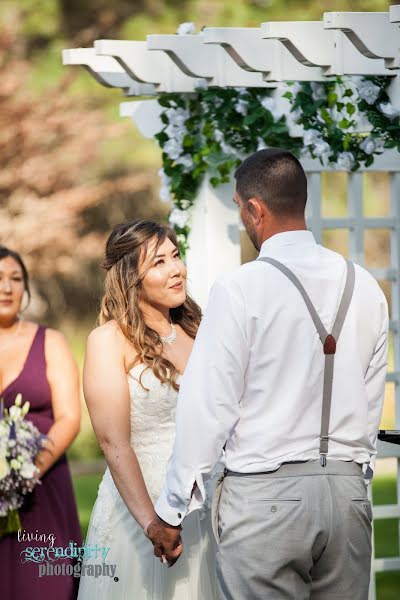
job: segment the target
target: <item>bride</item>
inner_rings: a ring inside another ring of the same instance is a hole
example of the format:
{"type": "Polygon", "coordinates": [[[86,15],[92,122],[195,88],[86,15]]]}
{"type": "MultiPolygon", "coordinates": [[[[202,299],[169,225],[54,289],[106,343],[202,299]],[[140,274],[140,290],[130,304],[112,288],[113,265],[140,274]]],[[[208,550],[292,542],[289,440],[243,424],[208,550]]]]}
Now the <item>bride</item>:
{"type": "MultiPolygon", "coordinates": [[[[185,369],[201,318],[200,307],[186,294],[186,267],[180,259],[177,240],[171,229],[151,221],[136,221],[115,226],[106,244],[104,267],[107,271],[98,327],[89,335],[84,368],[84,393],[93,426],[108,465],[100,485],[89,526],[86,547],[92,549],[83,562],[78,600],[212,600],[216,597],[214,569],[215,550],[208,513],[193,510],[184,521],[181,536],[185,551],[171,570],[153,555],[153,546],[144,533],[155,517],[154,504],[161,490],[175,435],[175,410],[180,378],[185,369]],[[89,565],[97,565],[99,577],[92,576],[89,565]]],[[[176,555],[182,550],[178,540],[176,555]]]]}

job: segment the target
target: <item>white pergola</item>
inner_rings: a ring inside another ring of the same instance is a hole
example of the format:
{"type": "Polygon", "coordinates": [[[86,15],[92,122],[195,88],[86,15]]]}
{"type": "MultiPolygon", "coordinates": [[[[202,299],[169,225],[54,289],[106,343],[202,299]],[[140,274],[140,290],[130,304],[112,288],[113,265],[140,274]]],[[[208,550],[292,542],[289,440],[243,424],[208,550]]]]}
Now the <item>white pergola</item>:
{"type": "MultiPolygon", "coordinates": [[[[207,28],[197,35],[149,35],[145,41],[97,40],[93,47],[63,50],[64,65],[82,65],[103,86],[121,88],[126,97],[147,97],[147,99],[122,102],[120,108],[121,116],[131,117],[143,135],[151,138],[162,129],[161,108],[156,99],[161,92],[192,93],[200,86],[219,88],[234,87],[272,88],[282,107],[289,101],[281,97],[280,88],[285,81],[310,81],[323,82],[340,75],[371,75],[392,77],[388,92],[393,106],[400,110],[400,5],[393,5],[388,12],[377,13],[333,12],[325,13],[321,21],[305,22],[267,22],[256,28],[207,28]]],[[[393,339],[394,368],[386,380],[395,384],[396,426],[400,430],[400,157],[396,150],[385,150],[372,165],[348,176],[348,215],[343,218],[325,218],[321,212],[321,173],[330,169],[311,159],[302,161],[309,179],[308,225],[319,243],[325,229],[343,229],[349,232],[349,257],[361,265],[365,264],[364,233],[366,229],[389,229],[391,241],[391,264],[386,268],[370,270],[377,279],[390,281],[392,302],[390,328],[393,339]],[[364,171],[386,171],[390,179],[390,216],[366,217],[363,208],[363,175],[364,171]]],[[[212,284],[219,275],[240,265],[240,227],[237,209],[232,200],[232,184],[225,184],[213,189],[206,177],[194,205],[187,260],[193,297],[204,307],[212,284]]],[[[397,504],[374,506],[374,519],[400,518],[400,447],[379,442],[379,457],[398,457],[397,504]]],[[[373,559],[372,572],[400,570],[400,557],[373,559]]],[[[376,598],[375,577],[371,577],[370,600],[376,598]]]]}

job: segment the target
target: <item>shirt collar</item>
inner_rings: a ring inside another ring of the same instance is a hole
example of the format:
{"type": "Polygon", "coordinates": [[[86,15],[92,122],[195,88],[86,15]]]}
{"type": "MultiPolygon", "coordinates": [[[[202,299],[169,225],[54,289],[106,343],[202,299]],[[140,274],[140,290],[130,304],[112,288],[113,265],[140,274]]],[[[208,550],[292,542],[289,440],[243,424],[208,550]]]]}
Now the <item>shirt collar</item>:
{"type": "Polygon", "coordinates": [[[314,237],[311,231],[305,230],[297,230],[295,231],[287,231],[276,234],[264,241],[260,250],[260,256],[266,256],[271,252],[284,246],[297,245],[315,246],[316,244],[314,237]]]}

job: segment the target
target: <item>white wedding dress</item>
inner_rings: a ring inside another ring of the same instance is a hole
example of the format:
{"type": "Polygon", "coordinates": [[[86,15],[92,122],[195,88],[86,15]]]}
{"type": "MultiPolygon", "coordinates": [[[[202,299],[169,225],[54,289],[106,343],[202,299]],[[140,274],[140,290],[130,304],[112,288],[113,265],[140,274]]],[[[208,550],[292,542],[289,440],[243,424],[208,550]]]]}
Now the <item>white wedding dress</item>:
{"type": "MultiPolygon", "coordinates": [[[[208,503],[201,511],[193,511],[184,519],[182,534],[184,552],[173,567],[169,568],[153,556],[153,545],[144,535],[141,528],[130,513],[120,495],[107,468],[101,482],[91,517],[85,545],[110,548],[104,563],[116,565],[115,576],[102,575],[96,578],[90,575],[81,575],[78,600],[213,600],[217,598],[215,568],[215,540],[212,533],[210,512],[208,503]]],[[[155,503],[163,485],[168,461],[172,451],[175,434],[175,413],[177,393],[171,386],[161,383],[150,369],[141,364],[133,368],[128,375],[131,403],[131,443],[139,462],[150,497],[155,503]],[[149,391],[144,390],[137,380],[143,371],[142,382],[149,391]]],[[[101,565],[103,558],[84,558],[83,565],[101,565]]]]}

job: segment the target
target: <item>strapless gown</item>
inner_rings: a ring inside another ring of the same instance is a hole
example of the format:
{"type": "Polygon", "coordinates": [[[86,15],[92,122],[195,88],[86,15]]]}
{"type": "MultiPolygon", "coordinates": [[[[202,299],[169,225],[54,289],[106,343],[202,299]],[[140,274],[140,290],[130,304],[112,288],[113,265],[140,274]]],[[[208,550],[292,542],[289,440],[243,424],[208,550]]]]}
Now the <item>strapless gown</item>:
{"type": "MultiPolygon", "coordinates": [[[[85,575],[81,577],[78,600],[213,600],[217,598],[215,568],[215,539],[212,533],[210,513],[208,504],[201,510],[192,512],[184,519],[182,535],[184,552],[172,568],[167,568],[153,554],[153,546],[128,510],[117,489],[107,467],[99,488],[98,495],[91,516],[86,545],[110,548],[104,562],[116,567],[114,575],[104,570],[100,576],[85,575]]],[[[150,497],[155,504],[163,485],[168,461],[172,451],[175,434],[175,414],[177,393],[171,386],[161,383],[150,369],[145,369],[143,365],[136,365],[128,375],[131,404],[131,444],[137,456],[150,497]],[[142,371],[142,380],[148,392],[137,382],[142,371]]],[[[93,557],[84,559],[83,565],[102,565],[103,559],[99,554],[97,559],[93,557]]]]}

